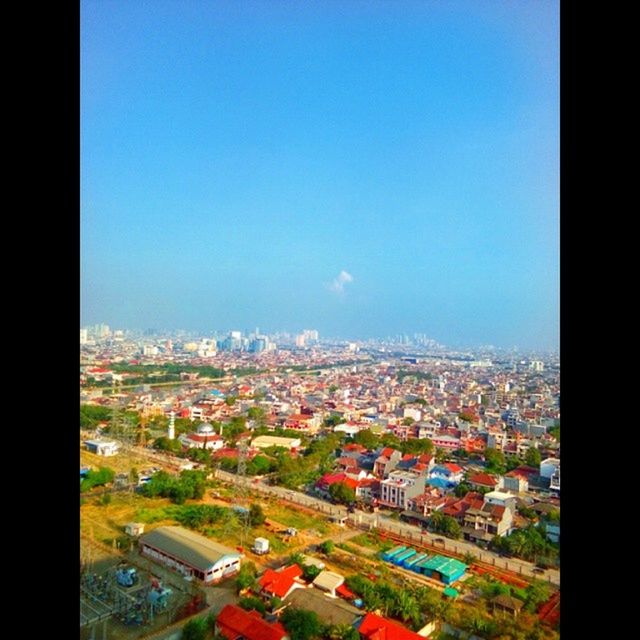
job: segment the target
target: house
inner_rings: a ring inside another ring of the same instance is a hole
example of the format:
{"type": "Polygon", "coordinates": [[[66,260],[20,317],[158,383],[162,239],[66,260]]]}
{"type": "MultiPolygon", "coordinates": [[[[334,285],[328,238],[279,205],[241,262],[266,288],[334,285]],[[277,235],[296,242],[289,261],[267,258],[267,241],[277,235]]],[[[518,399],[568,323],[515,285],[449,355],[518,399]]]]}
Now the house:
{"type": "Polygon", "coordinates": [[[402,454],[401,452],[390,447],[386,447],[380,451],[377,458],[375,459],[373,471],[374,475],[380,478],[385,478],[395,469],[402,458],[402,454]]]}
{"type": "Polygon", "coordinates": [[[499,505],[486,501],[479,507],[473,506],[467,509],[464,515],[462,531],[465,539],[475,542],[485,543],[489,543],[494,536],[504,536],[508,534],[512,527],[514,510],[509,506],[499,505]]]}
{"type": "Polygon", "coordinates": [[[462,481],[464,471],[460,466],[452,463],[447,463],[434,466],[429,475],[428,484],[443,489],[449,489],[460,483],[462,481]]]}
{"type": "Polygon", "coordinates": [[[110,441],[97,439],[92,440],[88,440],[84,443],[87,450],[98,455],[107,457],[117,455],[119,448],[119,444],[114,441],[110,441]]]}
{"type": "Polygon", "coordinates": [[[130,522],[125,525],[125,533],[131,536],[136,537],[141,535],[144,531],[145,525],[142,523],[130,522]]]}
{"type": "Polygon", "coordinates": [[[410,630],[399,623],[369,612],[357,623],[354,626],[359,633],[362,640],[424,640],[424,637],[410,630]]]}
{"type": "Polygon", "coordinates": [[[528,475],[516,469],[509,472],[503,477],[503,484],[502,488],[507,491],[519,494],[528,491],[529,484],[528,475]]]}
{"type": "Polygon", "coordinates": [[[264,620],[256,610],[246,611],[240,607],[232,604],[226,604],[217,616],[214,630],[228,640],[288,640],[288,634],[284,627],[278,622],[270,623],[264,620]]]}
{"type": "Polygon", "coordinates": [[[355,491],[357,499],[364,501],[362,502],[370,503],[379,498],[380,494],[380,480],[373,478],[363,478],[359,480],[355,491]]]}
{"type": "Polygon", "coordinates": [[[268,598],[276,596],[283,600],[291,593],[293,589],[305,586],[297,580],[303,575],[303,571],[297,563],[277,570],[267,569],[258,580],[259,593],[268,598]]]}
{"type": "Polygon", "coordinates": [[[446,499],[436,488],[435,493],[426,492],[408,500],[408,510],[409,510],[425,517],[429,517],[436,511],[443,509],[446,503],[446,499]]]}
{"type": "Polygon", "coordinates": [[[425,487],[425,477],[419,476],[411,472],[401,471],[392,471],[387,479],[380,481],[380,504],[389,507],[404,509],[408,509],[408,500],[423,494],[425,487]]]}
{"type": "Polygon", "coordinates": [[[490,474],[482,472],[474,473],[467,479],[473,490],[480,491],[486,490],[493,491],[500,487],[500,480],[494,476],[490,474]]]}
{"type": "Polygon", "coordinates": [[[474,492],[469,492],[463,497],[458,499],[454,497],[447,498],[447,501],[445,505],[441,510],[443,514],[455,518],[458,523],[462,526],[464,523],[464,515],[469,508],[481,508],[484,502],[482,494],[474,492]]]}
{"type": "Polygon", "coordinates": [[[295,589],[286,599],[286,605],[298,609],[303,609],[315,612],[324,624],[336,625],[341,624],[352,626],[357,618],[362,615],[361,611],[341,598],[331,598],[320,590],[313,587],[301,589],[295,589]]]}
{"type": "Polygon", "coordinates": [[[358,481],[350,477],[345,472],[339,472],[341,473],[326,474],[319,479],[315,484],[315,489],[317,493],[326,498],[330,497],[329,489],[332,484],[343,483],[355,491],[358,485],[358,481]]]}
{"type": "Polygon", "coordinates": [[[460,438],[447,434],[442,435],[436,435],[431,438],[434,445],[438,448],[452,451],[460,448],[460,438]]]}
{"type": "Polygon", "coordinates": [[[345,579],[344,576],[328,570],[323,570],[313,581],[313,586],[325,592],[332,597],[337,597],[337,589],[343,584],[345,579]]]}

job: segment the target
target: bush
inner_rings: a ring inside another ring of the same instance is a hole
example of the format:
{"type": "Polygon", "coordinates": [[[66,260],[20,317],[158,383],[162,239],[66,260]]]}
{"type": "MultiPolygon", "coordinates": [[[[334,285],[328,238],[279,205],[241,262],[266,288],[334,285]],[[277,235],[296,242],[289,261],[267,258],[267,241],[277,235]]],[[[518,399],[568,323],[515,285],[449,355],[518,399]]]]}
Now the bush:
{"type": "Polygon", "coordinates": [[[242,608],[248,611],[253,610],[257,610],[263,616],[266,612],[266,606],[263,601],[259,598],[254,596],[247,596],[249,597],[244,597],[239,600],[238,605],[242,608]]]}

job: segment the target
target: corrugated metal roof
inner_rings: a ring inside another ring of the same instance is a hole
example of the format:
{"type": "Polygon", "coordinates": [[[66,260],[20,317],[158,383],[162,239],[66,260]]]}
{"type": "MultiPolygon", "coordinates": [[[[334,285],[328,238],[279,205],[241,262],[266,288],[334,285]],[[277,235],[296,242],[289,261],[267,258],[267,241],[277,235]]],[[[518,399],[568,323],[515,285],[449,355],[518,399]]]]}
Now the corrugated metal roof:
{"type": "Polygon", "coordinates": [[[237,551],[180,527],[176,526],[161,526],[147,533],[140,538],[142,544],[146,544],[178,559],[189,565],[205,572],[214,564],[226,556],[241,556],[237,551]]]}
{"type": "Polygon", "coordinates": [[[317,587],[328,591],[332,591],[338,588],[344,581],[344,576],[338,574],[324,569],[313,581],[313,585],[317,587]]]}

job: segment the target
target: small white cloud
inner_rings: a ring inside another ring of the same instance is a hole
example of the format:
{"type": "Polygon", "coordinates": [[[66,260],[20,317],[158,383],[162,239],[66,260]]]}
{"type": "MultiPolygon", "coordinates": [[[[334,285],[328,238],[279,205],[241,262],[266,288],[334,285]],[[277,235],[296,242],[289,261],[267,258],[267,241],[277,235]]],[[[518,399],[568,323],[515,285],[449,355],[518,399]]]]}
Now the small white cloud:
{"type": "Polygon", "coordinates": [[[353,282],[354,278],[351,274],[344,270],[342,270],[338,276],[328,285],[329,290],[334,292],[340,294],[344,293],[345,284],[353,282]]]}

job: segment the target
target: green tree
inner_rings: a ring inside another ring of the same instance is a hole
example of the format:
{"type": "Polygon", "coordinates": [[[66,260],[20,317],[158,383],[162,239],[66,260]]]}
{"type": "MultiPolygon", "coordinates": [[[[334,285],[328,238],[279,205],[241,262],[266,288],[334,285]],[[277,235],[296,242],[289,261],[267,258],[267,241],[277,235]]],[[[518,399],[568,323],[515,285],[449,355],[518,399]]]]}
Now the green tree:
{"type": "Polygon", "coordinates": [[[264,408],[257,406],[253,406],[248,409],[247,414],[248,418],[252,420],[261,420],[265,418],[266,413],[264,408]]]}
{"type": "Polygon", "coordinates": [[[353,504],[356,500],[355,492],[353,489],[343,482],[339,482],[329,485],[329,493],[332,499],[341,504],[353,504]]]}
{"type": "Polygon", "coordinates": [[[321,637],[324,627],[320,619],[315,612],[287,607],[280,617],[280,621],[288,632],[291,640],[313,640],[321,637]]]}
{"type": "Polygon", "coordinates": [[[369,429],[364,429],[356,433],[354,437],[354,442],[364,447],[369,450],[373,450],[377,448],[380,444],[380,439],[369,429]]]}
{"type": "Polygon", "coordinates": [[[334,427],[338,425],[346,422],[346,419],[336,414],[332,414],[324,419],[323,424],[327,427],[334,427]]]}
{"type": "Polygon", "coordinates": [[[249,510],[249,519],[251,527],[256,527],[261,525],[266,521],[266,517],[262,508],[260,504],[252,503],[249,510]]]}
{"type": "Polygon", "coordinates": [[[303,576],[306,581],[311,582],[320,574],[322,570],[318,567],[314,565],[306,565],[302,567],[303,572],[303,576]]]}
{"type": "Polygon", "coordinates": [[[182,629],[181,640],[206,640],[209,634],[209,624],[207,618],[203,617],[197,617],[199,618],[194,618],[188,621],[182,629]]]}
{"type": "Polygon", "coordinates": [[[270,600],[270,611],[273,612],[277,611],[282,605],[282,601],[280,597],[276,596],[273,596],[270,600]]]}
{"type": "Polygon", "coordinates": [[[83,479],[80,484],[80,492],[85,492],[97,486],[102,486],[113,482],[115,476],[115,472],[113,469],[106,467],[100,467],[97,471],[93,470],[90,470],[83,479]]]}
{"type": "Polygon", "coordinates": [[[536,468],[539,468],[541,461],[541,455],[539,450],[535,447],[531,446],[526,452],[525,457],[525,463],[529,466],[536,468]]]}
{"type": "Polygon", "coordinates": [[[420,621],[420,608],[416,599],[410,592],[405,589],[402,589],[395,592],[395,598],[392,607],[392,613],[398,617],[404,622],[411,621],[414,625],[418,625],[420,621]]]}
{"type": "Polygon", "coordinates": [[[506,461],[503,453],[494,448],[486,448],[484,454],[487,465],[487,471],[502,474],[506,471],[506,461]]]}
{"type": "Polygon", "coordinates": [[[434,446],[431,440],[427,438],[417,439],[419,438],[411,438],[401,443],[400,448],[401,452],[405,454],[413,454],[417,455],[424,454],[433,454],[434,446]]]}
{"type": "Polygon", "coordinates": [[[248,611],[255,610],[264,616],[267,608],[265,604],[260,598],[253,596],[244,597],[239,599],[238,605],[242,608],[248,611]]]}
{"type": "Polygon", "coordinates": [[[411,417],[405,417],[402,421],[402,425],[405,426],[410,426],[414,424],[415,423],[415,419],[411,417]]]}
{"type": "Polygon", "coordinates": [[[325,541],[319,545],[319,548],[322,553],[326,555],[330,555],[334,549],[335,545],[335,543],[331,540],[327,540],[325,541]]]}
{"type": "Polygon", "coordinates": [[[360,636],[357,630],[349,624],[341,623],[342,624],[330,625],[326,632],[326,637],[329,640],[359,640],[360,636]]]}
{"type": "Polygon", "coordinates": [[[457,497],[464,497],[468,492],[472,490],[471,485],[467,482],[460,482],[454,489],[454,495],[457,497]]]}
{"type": "Polygon", "coordinates": [[[247,562],[249,563],[242,564],[236,578],[236,586],[238,593],[255,585],[256,581],[257,572],[255,564],[252,562],[247,562]]]}

